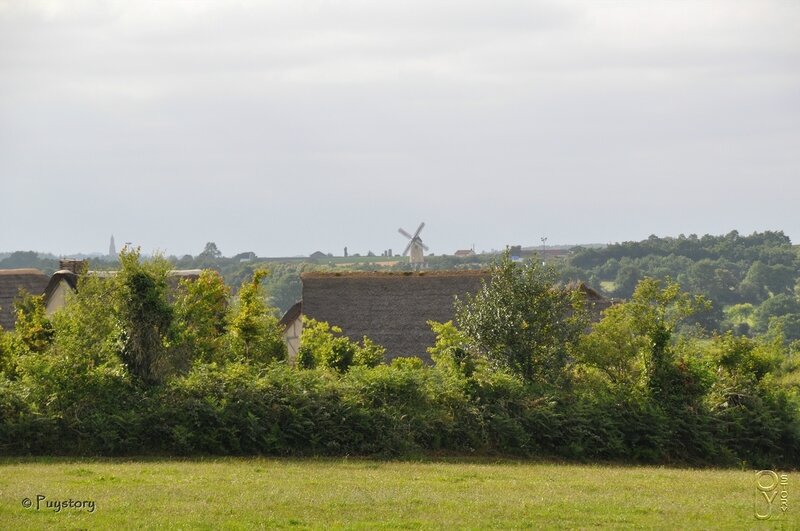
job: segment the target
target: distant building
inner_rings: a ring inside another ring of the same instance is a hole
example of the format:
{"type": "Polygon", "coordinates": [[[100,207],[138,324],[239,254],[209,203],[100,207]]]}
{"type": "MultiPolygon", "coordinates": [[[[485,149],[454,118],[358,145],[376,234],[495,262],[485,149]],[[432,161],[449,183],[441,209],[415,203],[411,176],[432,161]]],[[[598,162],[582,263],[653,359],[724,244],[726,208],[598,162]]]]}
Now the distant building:
{"type": "Polygon", "coordinates": [[[459,257],[467,257],[474,256],[476,253],[471,249],[465,249],[463,250],[457,250],[454,254],[454,256],[459,257]]]}
{"type": "Polygon", "coordinates": [[[15,323],[15,315],[14,302],[18,297],[21,290],[33,295],[38,295],[42,294],[48,284],[49,278],[44,273],[37,269],[12,269],[4,270],[0,269],[0,326],[5,330],[13,330],[15,323]]]}
{"type": "Polygon", "coordinates": [[[513,261],[520,261],[528,258],[537,257],[541,259],[549,260],[568,257],[572,253],[571,248],[567,247],[523,247],[520,245],[507,246],[510,256],[513,261]]]}
{"type": "Polygon", "coordinates": [[[314,259],[321,259],[328,258],[328,256],[324,253],[320,251],[316,251],[310,255],[309,258],[314,259]]]}
{"type": "Polygon", "coordinates": [[[240,262],[249,262],[255,260],[257,257],[255,252],[250,251],[248,252],[243,252],[236,255],[232,257],[233,260],[237,260],[240,262]]]}
{"type": "Polygon", "coordinates": [[[176,291],[181,281],[186,281],[193,282],[199,279],[200,274],[202,273],[202,269],[187,269],[185,270],[172,270],[167,273],[167,279],[166,277],[168,291],[167,295],[170,302],[174,302],[174,298],[176,294],[176,291]]]}
{"type": "Polygon", "coordinates": [[[544,256],[546,260],[547,259],[565,258],[569,256],[572,252],[570,249],[553,247],[554,248],[549,247],[543,250],[536,251],[544,256]]]}
{"type": "Polygon", "coordinates": [[[116,258],[117,254],[115,244],[115,240],[113,234],[112,234],[110,239],[109,252],[109,258],[116,258]]]}
{"type": "Polygon", "coordinates": [[[579,291],[584,297],[585,307],[588,312],[591,322],[598,322],[602,317],[602,312],[608,308],[620,302],[618,299],[613,299],[605,298],[596,291],[588,286],[584,282],[574,281],[566,285],[567,289],[579,291]]]}

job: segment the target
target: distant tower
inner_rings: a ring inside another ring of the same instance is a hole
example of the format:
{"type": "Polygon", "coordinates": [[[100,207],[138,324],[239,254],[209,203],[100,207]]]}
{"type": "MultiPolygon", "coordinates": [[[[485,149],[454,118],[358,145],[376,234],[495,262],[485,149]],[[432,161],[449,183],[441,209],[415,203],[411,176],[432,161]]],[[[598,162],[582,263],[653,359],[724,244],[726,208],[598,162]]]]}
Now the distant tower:
{"type": "Polygon", "coordinates": [[[109,257],[114,258],[117,256],[114,237],[112,234],[110,240],[109,253],[109,257]]]}

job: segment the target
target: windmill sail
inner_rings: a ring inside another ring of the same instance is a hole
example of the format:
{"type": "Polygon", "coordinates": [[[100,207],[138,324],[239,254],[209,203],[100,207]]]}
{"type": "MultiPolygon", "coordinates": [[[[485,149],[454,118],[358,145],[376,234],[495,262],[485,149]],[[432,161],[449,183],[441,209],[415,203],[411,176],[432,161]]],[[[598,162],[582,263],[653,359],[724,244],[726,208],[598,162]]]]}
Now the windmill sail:
{"type": "Polygon", "coordinates": [[[421,266],[424,262],[424,251],[430,250],[422,241],[420,234],[425,225],[422,221],[413,236],[402,228],[398,229],[398,232],[410,240],[402,254],[404,256],[409,255],[409,260],[412,265],[421,266]]]}

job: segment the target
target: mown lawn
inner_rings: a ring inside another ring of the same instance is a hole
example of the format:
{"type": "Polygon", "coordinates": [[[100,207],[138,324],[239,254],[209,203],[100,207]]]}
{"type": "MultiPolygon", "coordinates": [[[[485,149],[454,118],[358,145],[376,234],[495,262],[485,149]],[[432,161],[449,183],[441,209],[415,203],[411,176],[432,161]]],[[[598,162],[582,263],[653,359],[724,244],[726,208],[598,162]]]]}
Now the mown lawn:
{"type": "Polygon", "coordinates": [[[383,461],[336,459],[297,459],[235,458],[192,460],[32,459],[0,459],[0,529],[81,528],[98,529],[153,529],[394,528],[544,528],[751,529],[800,529],[793,476],[789,473],[789,511],[776,520],[758,521],[754,518],[755,480],[754,471],[673,469],[667,468],[548,464],[519,461],[444,460],[438,461],[383,461]],[[95,501],[95,510],[67,508],[58,512],[46,507],[47,501],[68,500],[95,501]],[[31,499],[32,508],[23,508],[24,498],[31,499]],[[45,497],[36,510],[36,496],[45,497]]]}

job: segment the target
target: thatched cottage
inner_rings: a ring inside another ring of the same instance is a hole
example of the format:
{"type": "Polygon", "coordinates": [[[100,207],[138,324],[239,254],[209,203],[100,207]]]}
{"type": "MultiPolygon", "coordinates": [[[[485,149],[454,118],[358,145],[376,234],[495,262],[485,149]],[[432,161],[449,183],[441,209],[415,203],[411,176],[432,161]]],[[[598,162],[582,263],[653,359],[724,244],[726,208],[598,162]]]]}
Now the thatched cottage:
{"type": "Polygon", "coordinates": [[[302,302],[289,310],[282,321],[290,355],[296,354],[302,324],[301,315],[341,327],[346,335],[354,340],[360,340],[365,336],[386,348],[386,361],[401,356],[417,356],[429,361],[427,348],[433,345],[435,337],[427,323],[430,320],[445,322],[454,318],[454,297],[474,293],[480,289],[481,281],[490,279],[487,271],[443,271],[439,272],[376,272],[308,273],[302,275],[302,302]]]}
{"type": "MultiPolygon", "coordinates": [[[[387,361],[399,356],[417,356],[430,362],[427,348],[433,345],[435,338],[427,321],[445,322],[454,319],[453,303],[456,296],[476,293],[481,287],[482,281],[490,281],[489,271],[467,271],[407,272],[398,273],[390,272],[307,273],[302,275],[302,300],[289,309],[281,320],[290,358],[295,356],[299,347],[303,316],[339,326],[347,336],[354,340],[361,340],[365,335],[387,349],[386,357],[387,361]]],[[[573,283],[566,287],[582,292],[593,321],[598,320],[602,311],[616,302],[606,299],[583,283],[573,283]]]]}
{"type": "Polygon", "coordinates": [[[46,287],[49,281],[49,277],[37,269],[14,269],[0,270],[0,326],[5,330],[10,330],[14,328],[15,322],[15,317],[14,302],[22,290],[34,295],[42,294],[46,287]]]}
{"type": "Polygon", "coordinates": [[[51,316],[58,310],[65,306],[68,294],[77,290],[78,282],[78,273],[67,270],[59,270],[52,275],[44,291],[44,300],[46,315],[51,316]]]}

